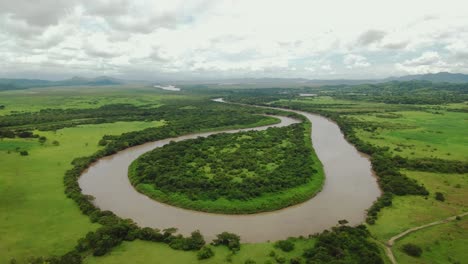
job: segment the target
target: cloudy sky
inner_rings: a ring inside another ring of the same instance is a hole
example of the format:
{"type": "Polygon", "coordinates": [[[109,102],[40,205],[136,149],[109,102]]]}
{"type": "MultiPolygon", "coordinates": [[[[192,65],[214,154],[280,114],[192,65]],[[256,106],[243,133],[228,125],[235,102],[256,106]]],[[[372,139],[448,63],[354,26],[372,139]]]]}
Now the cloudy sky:
{"type": "Polygon", "coordinates": [[[325,0],[286,1],[236,0],[226,1],[216,0],[47,0],[0,0],[0,77],[62,79],[77,75],[90,77],[104,75],[130,79],[164,80],[171,79],[200,79],[254,77],[295,77],[328,79],[343,78],[373,78],[444,71],[468,73],[468,2],[464,0],[355,0],[351,1],[325,0]]]}

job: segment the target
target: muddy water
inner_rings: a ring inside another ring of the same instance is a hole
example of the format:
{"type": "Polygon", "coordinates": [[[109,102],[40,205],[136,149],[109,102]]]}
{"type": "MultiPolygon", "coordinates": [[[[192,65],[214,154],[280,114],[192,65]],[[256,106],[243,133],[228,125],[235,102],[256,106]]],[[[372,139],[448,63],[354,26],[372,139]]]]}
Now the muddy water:
{"type": "MultiPolygon", "coordinates": [[[[129,182],[127,172],[130,163],[144,153],[173,141],[179,141],[192,138],[208,136],[220,132],[201,133],[153,142],[130,148],[100,160],[94,164],[80,177],[79,182],[84,194],[95,196],[95,204],[103,210],[110,210],[123,218],[131,218],[141,226],[148,226],[161,229],[175,226],[184,235],[198,229],[209,239],[224,231],[232,232],[240,235],[243,242],[259,242],[282,239],[292,236],[306,235],[322,231],[335,225],[338,220],[345,219],[352,224],[361,223],[365,217],[365,211],[380,194],[376,180],[373,176],[369,160],[361,155],[356,149],[345,140],[337,125],[327,119],[320,116],[298,111],[312,122],[312,142],[316,152],[324,167],[326,178],[323,190],[313,198],[303,203],[277,211],[248,215],[224,215],[199,212],[178,208],[154,201],[136,191],[129,182]]],[[[281,123],[272,126],[286,126],[298,121],[285,117],[281,117],[281,123]]],[[[240,129],[227,131],[231,133],[254,129],[240,129]]],[[[271,126],[254,128],[256,130],[263,130],[271,126]]]]}

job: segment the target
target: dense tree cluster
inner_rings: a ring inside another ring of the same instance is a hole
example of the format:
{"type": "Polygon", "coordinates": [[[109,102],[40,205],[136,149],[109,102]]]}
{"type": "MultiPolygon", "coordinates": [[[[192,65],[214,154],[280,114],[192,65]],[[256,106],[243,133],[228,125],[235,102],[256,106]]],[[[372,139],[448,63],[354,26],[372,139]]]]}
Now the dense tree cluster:
{"type": "Polygon", "coordinates": [[[382,102],[392,104],[430,104],[434,105],[439,104],[461,102],[468,100],[468,83],[453,84],[445,83],[435,83],[427,81],[410,81],[404,82],[394,81],[385,83],[373,84],[349,85],[327,86],[320,88],[321,92],[328,94],[340,99],[361,100],[367,101],[382,102]]]}
{"type": "Polygon", "coordinates": [[[150,184],[155,188],[166,193],[176,193],[184,195],[193,200],[215,200],[221,198],[243,200],[251,199],[267,193],[276,192],[304,184],[309,181],[314,172],[310,146],[306,146],[304,124],[294,124],[288,127],[276,128],[270,128],[264,131],[253,131],[230,134],[225,133],[213,135],[207,138],[201,138],[171,143],[147,153],[137,160],[135,171],[130,178],[135,186],[141,183],[150,184]]]}
{"type": "Polygon", "coordinates": [[[223,233],[217,235],[216,239],[213,240],[212,245],[216,246],[223,245],[228,247],[231,251],[235,252],[240,250],[240,238],[238,235],[231,233],[227,232],[223,232],[223,233]]]}
{"type": "Polygon", "coordinates": [[[384,263],[380,255],[379,247],[375,243],[370,241],[370,235],[365,226],[362,225],[357,227],[341,226],[332,228],[332,231],[325,231],[317,236],[317,241],[313,248],[305,250],[303,255],[306,259],[308,263],[320,263],[367,264],[375,264],[384,263]]]}
{"type": "Polygon", "coordinates": [[[243,108],[211,102],[196,100],[190,101],[175,101],[170,104],[164,105],[158,107],[144,106],[136,106],[128,104],[117,104],[105,105],[98,108],[84,109],[44,109],[38,112],[16,113],[8,115],[0,116],[0,137],[21,137],[21,133],[31,133],[32,130],[53,130],[85,124],[89,124],[110,123],[120,121],[143,121],[166,120],[171,124],[175,124],[181,129],[195,131],[202,128],[231,126],[256,123],[265,119],[265,117],[257,115],[252,115],[252,113],[262,113],[265,111],[254,108],[243,108]]]}
{"type": "Polygon", "coordinates": [[[411,243],[407,243],[402,246],[402,250],[407,254],[414,257],[420,257],[422,253],[422,248],[417,245],[411,243]]]}
{"type": "Polygon", "coordinates": [[[280,249],[285,252],[289,252],[293,250],[294,250],[295,244],[290,240],[280,240],[276,242],[275,243],[275,247],[280,249]]]}

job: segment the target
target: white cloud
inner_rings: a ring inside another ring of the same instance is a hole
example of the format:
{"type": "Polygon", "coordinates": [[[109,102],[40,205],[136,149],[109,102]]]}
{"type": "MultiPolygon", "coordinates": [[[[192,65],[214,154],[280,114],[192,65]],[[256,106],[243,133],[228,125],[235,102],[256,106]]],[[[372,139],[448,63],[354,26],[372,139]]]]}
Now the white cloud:
{"type": "Polygon", "coordinates": [[[349,54],[345,56],[344,57],[343,62],[347,69],[348,68],[350,69],[355,68],[360,68],[369,67],[371,64],[368,62],[366,57],[359,55],[353,54],[349,54]]]}
{"type": "Polygon", "coordinates": [[[15,72],[53,73],[64,77],[77,71],[99,75],[105,70],[107,74],[134,79],[140,76],[161,76],[168,72],[177,73],[181,76],[194,74],[211,78],[219,75],[236,77],[251,73],[258,77],[280,76],[313,78],[322,74],[335,73],[342,76],[367,75],[376,75],[377,68],[382,76],[396,69],[402,73],[441,69],[466,72],[466,66],[468,35],[468,4],[461,0],[431,1],[416,0],[410,1],[398,0],[385,2],[368,0],[346,1],[332,0],[324,2],[307,0],[279,1],[255,0],[250,1],[208,0],[187,1],[179,0],[154,1],[146,0],[104,0],[34,1],[0,1],[0,53],[3,58],[0,75],[7,76],[15,72]],[[443,47],[446,52],[437,53],[439,62],[416,66],[412,60],[427,60],[435,54],[423,55],[426,51],[435,50],[434,46],[443,47]],[[422,58],[408,59],[412,54],[423,54],[422,58]],[[365,57],[358,54],[364,54],[372,58],[372,66],[365,57]]]}
{"type": "Polygon", "coordinates": [[[450,67],[441,57],[438,52],[431,51],[429,52],[425,52],[419,57],[407,60],[401,63],[398,63],[395,65],[397,69],[404,71],[411,74],[417,74],[436,73],[442,71],[450,71],[450,67]]]}

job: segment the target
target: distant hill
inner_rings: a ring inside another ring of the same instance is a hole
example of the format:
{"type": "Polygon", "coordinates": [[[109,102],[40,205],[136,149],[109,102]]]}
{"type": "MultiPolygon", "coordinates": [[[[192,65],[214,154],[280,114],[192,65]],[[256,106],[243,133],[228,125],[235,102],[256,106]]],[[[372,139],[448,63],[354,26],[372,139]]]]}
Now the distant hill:
{"type": "Polygon", "coordinates": [[[105,76],[100,77],[92,78],[74,77],[66,80],[56,81],[41,80],[31,79],[4,79],[0,78],[0,91],[5,90],[23,89],[39,87],[67,86],[95,86],[116,85],[128,83],[130,81],[122,80],[105,76]]]}
{"type": "MultiPolygon", "coordinates": [[[[331,79],[327,80],[296,78],[248,78],[226,79],[203,81],[177,81],[164,83],[174,85],[183,85],[195,87],[211,87],[231,89],[234,88],[251,88],[296,87],[313,86],[336,85],[348,85],[373,84],[394,81],[410,81],[414,80],[423,81],[428,81],[436,83],[468,83],[468,74],[441,72],[433,74],[411,75],[381,79],[331,79]]],[[[24,89],[36,87],[69,86],[98,86],[128,84],[142,84],[144,85],[154,83],[150,81],[138,81],[118,79],[106,76],[102,76],[94,78],[74,77],[66,80],[54,81],[31,79],[0,79],[0,91],[5,90],[24,89]]]]}
{"type": "Polygon", "coordinates": [[[455,73],[444,72],[440,72],[438,73],[432,74],[410,75],[399,77],[395,77],[387,78],[386,80],[406,81],[415,80],[421,80],[435,82],[459,83],[461,83],[468,82],[468,76],[467,74],[455,73]]]}

